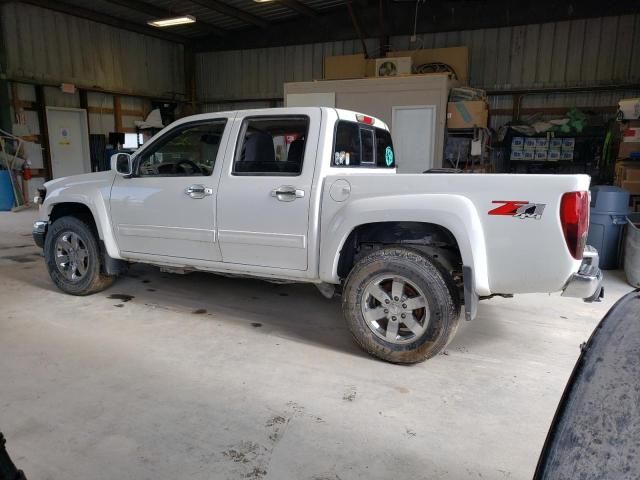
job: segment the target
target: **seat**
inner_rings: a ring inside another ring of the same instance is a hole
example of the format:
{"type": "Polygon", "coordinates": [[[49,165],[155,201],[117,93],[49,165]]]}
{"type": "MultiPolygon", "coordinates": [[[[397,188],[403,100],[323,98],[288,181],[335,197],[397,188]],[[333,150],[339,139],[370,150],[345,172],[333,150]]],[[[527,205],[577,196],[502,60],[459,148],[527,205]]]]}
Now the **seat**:
{"type": "Polygon", "coordinates": [[[297,173],[301,172],[305,145],[305,140],[301,138],[295,140],[290,144],[287,157],[287,160],[282,167],[282,172],[293,173],[297,173]]]}
{"type": "Polygon", "coordinates": [[[243,147],[242,153],[238,162],[236,162],[235,169],[236,172],[266,172],[271,171],[276,162],[273,139],[269,133],[261,131],[253,131],[246,140],[243,147]]]}

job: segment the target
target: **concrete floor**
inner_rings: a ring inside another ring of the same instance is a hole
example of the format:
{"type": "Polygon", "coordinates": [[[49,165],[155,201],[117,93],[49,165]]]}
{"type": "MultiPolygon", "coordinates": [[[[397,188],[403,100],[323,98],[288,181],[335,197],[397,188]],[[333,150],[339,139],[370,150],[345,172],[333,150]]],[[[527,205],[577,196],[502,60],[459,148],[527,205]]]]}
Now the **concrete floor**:
{"type": "Polygon", "coordinates": [[[413,367],[388,365],[363,354],[354,344],[341,316],[339,299],[327,301],[310,285],[279,286],[255,280],[233,279],[204,274],[170,275],[140,264],[107,291],[85,298],[64,295],[53,287],[28,233],[36,212],[0,213],[0,430],[7,436],[9,453],[30,479],[287,479],[399,479],[530,478],[561,393],[579,353],[579,348],[614,301],[631,289],[617,272],[607,272],[607,299],[594,305],[553,295],[528,295],[482,302],[477,320],[463,326],[445,354],[413,367]],[[117,298],[121,294],[133,296],[129,302],[117,298]]]}

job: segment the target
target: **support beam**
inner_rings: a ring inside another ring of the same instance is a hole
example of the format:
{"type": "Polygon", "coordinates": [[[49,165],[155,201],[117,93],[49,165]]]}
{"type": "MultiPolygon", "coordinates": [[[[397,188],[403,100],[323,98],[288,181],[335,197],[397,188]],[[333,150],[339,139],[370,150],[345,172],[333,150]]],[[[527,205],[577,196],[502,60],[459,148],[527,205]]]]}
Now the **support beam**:
{"type": "Polygon", "coordinates": [[[45,173],[45,177],[48,181],[52,179],[52,168],[48,126],[46,114],[46,102],[44,92],[44,87],[41,85],[36,85],[35,87],[37,111],[39,123],[41,146],[43,150],[45,173]]]}
{"type": "Polygon", "coordinates": [[[3,28],[2,10],[0,10],[0,128],[8,132],[11,132],[13,121],[11,117],[11,108],[9,90],[10,88],[6,70],[7,62],[5,39],[3,28]]]}
{"type": "MultiPolygon", "coordinates": [[[[190,12],[176,12],[164,9],[141,0],[107,0],[108,2],[146,15],[149,19],[160,18],[166,18],[189,13],[190,12]]],[[[226,31],[212,24],[196,19],[198,25],[202,26],[208,30],[210,34],[218,36],[224,36],[226,31]]]]}
{"type": "Polygon", "coordinates": [[[277,4],[278,3],[302,15],[307,17],[314,18],[318,17],[318,12],[297,0],[277,0],[277,4]]]}
{"type": "Polygon", "coordinates": [[[85,8],[59,1],[39,0],[22,0],[23,2],[51,10],[86,19],[118,28],[142,34],[151,36],[178,43],[186,43],[190,40],[186,37],[157,29],[143,26],[85,8]]]}
{"type": "MultiPolygon", "coordinates": [[[[585,0],[571,3],[571,10],[562,2],[547,0],[512,2],[504,0],[468,1],[452,0],[444,0],[437,2],[427,2],[429,15],[422,14],[418,16],[417,33],[429,33],[503,27],[617,15],[637,14],[637,5],[627,0],[609,0],[605,2],[594,0],[585,0]]],[[[264,29],[250,28],[235,31],[223,39],[211,38],[199,40],[193,47],[198,51],[245,49],[355,39],[353,23],[343,7],[319,12],[317,18],[299,17],[279,21],[264,29]]],[[[415,1],[399,2],[388,0],[389,8],[384,10],[389,36],[408,35],[412,34],[415,11],[415,1]]],[[[379,20],[378,1],[368,0],[353,1],[362,26],[377,30],[364,32],[377,36],[379,20]]]]}
{"type": "Polygon", "coordinates": [[[364,36],[360,24],[360,20],[355,8],[353,5],[351,0],[345,0],[345,3],[349,12],[354,29],[357,35],[361,42],[365,58],[370,58],[364,36]]]}
{"type": "Polygon", "coordinates": [[[244,11],[226,4],[217,0],[190,0],[191,2],[216,11],[225,15],[242,21],[261,28],[267,28],[270,23],[244,11]]]}
{"type": "Polygon", "coordinates": [[[122,120],[121,97],[118,95],[113,95],[113,100],[114,126],[115,124],[114,130],[117,132],[123,132],[122,120]]]}

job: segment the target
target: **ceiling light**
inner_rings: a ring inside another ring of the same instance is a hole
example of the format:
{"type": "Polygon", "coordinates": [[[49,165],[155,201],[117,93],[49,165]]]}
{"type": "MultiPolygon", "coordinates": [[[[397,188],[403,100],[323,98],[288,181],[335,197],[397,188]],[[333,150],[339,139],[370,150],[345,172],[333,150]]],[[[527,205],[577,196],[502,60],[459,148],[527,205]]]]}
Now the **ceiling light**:
{"type": "Polygon", "coordinates": [[[267,3],[272,1],[274,0],[254,0],[255,3],[267,3]]]}
{"type": "Polygon", "coordinates": [[[196,19],[190,15],[185,15],[181,16],[153,20],[146,22],[150,25],[156,27],[168,27],[178,25],[186,24],[195,23],[196,19]]]}

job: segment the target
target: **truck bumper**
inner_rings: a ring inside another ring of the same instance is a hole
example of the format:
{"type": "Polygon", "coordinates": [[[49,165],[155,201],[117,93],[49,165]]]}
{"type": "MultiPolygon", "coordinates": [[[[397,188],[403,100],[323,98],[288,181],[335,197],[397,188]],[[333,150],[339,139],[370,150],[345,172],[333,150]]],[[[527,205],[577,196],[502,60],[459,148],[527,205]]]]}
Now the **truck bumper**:
{"type": "Polygon", "coordinates": [[[36,221],[33,226],[32,235],[35,243],[38,247],[43,248],[46,234],[48,226],[48,222],[44,221],[36,221]]]}
{"type": "Polygon", "coordinates": [[[586,246],[583,256],[583,261],[577,273],[574,273],[568,281],[562,292],[562,296],[568,297],[581,298],[586,302],[600,301],[604,296],[603,279],[603,275],[599,267],[599,256],[597,250],[590,246],[586,246]]]}

